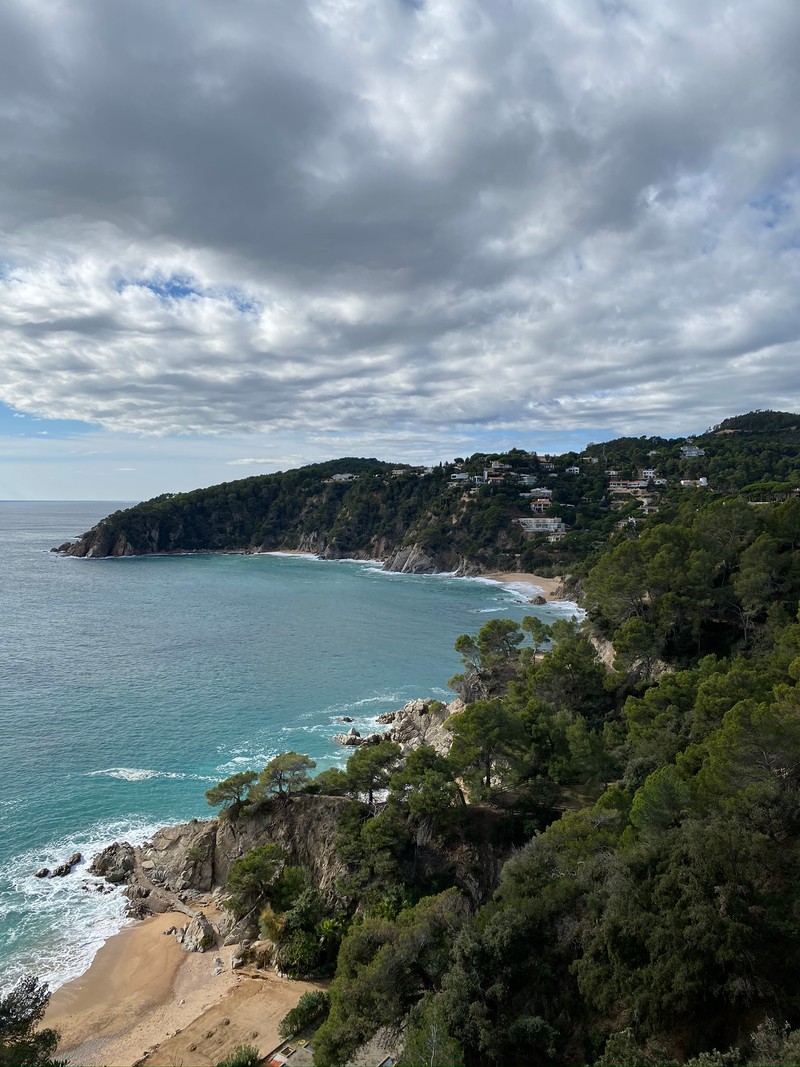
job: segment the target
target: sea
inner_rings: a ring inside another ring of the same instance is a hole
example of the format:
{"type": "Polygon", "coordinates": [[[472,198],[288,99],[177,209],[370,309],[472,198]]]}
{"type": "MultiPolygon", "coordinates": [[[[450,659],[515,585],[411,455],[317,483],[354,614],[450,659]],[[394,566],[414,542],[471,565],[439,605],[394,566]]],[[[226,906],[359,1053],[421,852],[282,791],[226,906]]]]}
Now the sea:
{"type": "Polygon", "coordinates": [[[289,554],[196,554],[91,560],[61,557],[49,551],[125,504],[105,502],[0,502],[0,991],[7,992],[24,973],[36,974],[54,989],[85,971],[101,944],[125,924],[123,897],[86,873],[89,859],[114,839],[142,843],[161,825],[212,815],[203,793],[236,770],[260,769],[275,755],[288,749],[308,754],[321,769],[345,763],[348,753],[332,740],[347,715],[362,734],[374,729],[376,717],[417,697],[453,698],[446,681],[461,668],[452,644],[460,633],[476,633],[489,618],[536,614],[548,621],[574,613],[574,604],[530,606],[530,588],[443,575],[415,576],[384,572],[378,563],[325,561],[289,554]],[[68,877],[36,879],[36,870],[61,864],[76,851],[85,858],[68,877]]]}

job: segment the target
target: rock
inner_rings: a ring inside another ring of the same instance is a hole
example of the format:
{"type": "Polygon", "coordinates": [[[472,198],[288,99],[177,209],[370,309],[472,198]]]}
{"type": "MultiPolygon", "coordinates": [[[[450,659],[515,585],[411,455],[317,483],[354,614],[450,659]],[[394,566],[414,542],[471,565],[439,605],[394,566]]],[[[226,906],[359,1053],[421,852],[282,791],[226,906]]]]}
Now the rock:
{"type": "Polygon", "coordinates": [[[351,717],[347,716],[343,716],[338,720],[347,723],[351,723],[355,720],[351,717]]]}
{"type": "Polygon", "coordinates": [[[184,929],[181,944],[184,951],[194,951],[203,952],[207,949],[216,946],[216,932],[212,924],[202,913],[198,913],[184,929]]]}
{"type": "Polygon", "coordinates": [[[232,915],[227,921],[223,920],[220,925],[223,935],[223,946],[239,945],[243,941],[247,939],[251,939],[254,934],[257,934],[257,919],[252,916],[248,916],[240,920],[234,921],[232,915]]]}
{"type": "Polygon", "coordinates": [[[113,884],[121,884],[129,881],[135,868],[135,856],[133,847],[126,842],[115,842],[95,856],[89,868],[89,873],[102,877],[113,884]]]}
{"type": "Polygon", "coordinates": [[[463,711],[464,705],[460,698],[447,705],[432,699],[419,699],[409,702],[395,714],[395,719],[388,733],[388,738],[401,746],[404,756],[421,745],[432,745],[439,755],[446,756],[449,751],[453,735],[445,727],[445,723],[452,715],[463,711]]]}
{"type": "Polygon", "coordinates": [[[50,874],[50,868],[44,867],[36,871],[34,876],[38,878],[47,878],[50,874]]]}
{"type": "Polygon", "coordinates": [[[362,744],[362,738],[359,732],[352,728],[349,732],[335,735],[333,740],[344,746],[357,746],[362,744]]]}
{"type": "Polygon", "coordinates": [[[398,712],[392,711],[378,716],[376,720],[377,724],[388,725],[394,723],[396,719],[398,712]]]}
{"type": "Polygon", "coordinates": [[[62,877],[71,873],[74,866],[81,862],[82,856],[80,852],[74,853],[63,863],[54,868],[50,874],[51,877],[62,877]]]}
{"type": "Polygon", "coordinates": [[[173,925],[164,930],[163,933],[165,935],[175,935],[177,932],[177,928],[173,925]]]}
{"type": "Polygon", "coordinates": [[[547,601],[545,597],[541,595],[537,595],[530,599],[532,600],[529,602],[534,605],[539,605],[539,606],[547,604],[547,601]]]}
{"type": "Polygon", "coordinates": [[[230,965],[232,970],[240,969],[244,966],[245,962],[244,958],[242,956],[234,955],[231,959],[230,965]]]}

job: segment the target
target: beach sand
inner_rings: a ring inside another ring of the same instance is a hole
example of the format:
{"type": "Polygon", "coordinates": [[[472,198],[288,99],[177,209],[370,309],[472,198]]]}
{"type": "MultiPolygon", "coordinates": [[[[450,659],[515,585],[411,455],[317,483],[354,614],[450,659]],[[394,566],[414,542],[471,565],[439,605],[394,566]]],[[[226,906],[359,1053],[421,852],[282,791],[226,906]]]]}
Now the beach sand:
{"type": "Polygon", "coordinates": [[[43,1024],[60,1030],[61,1038],[57,1055],[71,1063],[96,1067],[128,1067],[145,1057],[148,1064],[214,1065],[241,1044],[253,1044],[265,1055],[280,1043],[276,1025],[306,990],[321,987],[313,983],[286,980],[269,973],[265,978],[246,977],[230,970],[231,946],[202,953],[187,953],[163,930],[186,923],[186,915],[168,912],[123,929],[102,947],[86,973],[53,993],[43,1024]],[[214,957],[221,956],[226,966],[221,975],[214,975],[214,957]]]}
{"type": "Polygon", "coordinates": [[[525,572],[490,572],[483,575],[483,577],[504,584],[523,584],[531,587],[531,596],[542,595],[549,601],[557,599],[557,593],[561,587],[563,581],[562,577],[548,578],[525,572]]]}

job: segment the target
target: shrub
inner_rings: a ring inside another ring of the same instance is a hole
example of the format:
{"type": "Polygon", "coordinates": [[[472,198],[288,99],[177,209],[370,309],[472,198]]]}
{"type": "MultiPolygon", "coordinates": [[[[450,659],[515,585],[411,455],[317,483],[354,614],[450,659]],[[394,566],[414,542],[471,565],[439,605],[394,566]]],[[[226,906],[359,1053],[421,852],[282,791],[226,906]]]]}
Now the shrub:
{"type": "Polygon", "coordinates": [[[287,1013],[280,1022],[278,1028],[279,1034],[284,1040],[298,1033],[328,1013],[330,1005],[330,999],[327,993],[321,990],[316,990],[303,994],[300,998],[296,1006],[287,1013]]]}

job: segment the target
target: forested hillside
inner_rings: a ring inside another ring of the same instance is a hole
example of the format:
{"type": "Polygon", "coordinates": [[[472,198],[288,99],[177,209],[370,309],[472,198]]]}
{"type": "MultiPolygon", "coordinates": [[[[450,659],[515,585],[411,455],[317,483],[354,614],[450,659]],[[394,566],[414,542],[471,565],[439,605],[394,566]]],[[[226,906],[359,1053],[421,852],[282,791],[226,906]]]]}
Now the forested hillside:
{"type": "Polygon", "coordinates": [[[208,796],[214,804],[230,801],[229,819],[249,820],[266,805],[290,803],[290,791],[350,797],[333,845],[345,871],[332,902],[309,888],[308,878],[274,855],[255,895],[236,905],[241,877],[261,860],[253,853],[229,886],[235,906],[261,912],[260,934],[273,942],[280,967],[294,974],[335,974],[324,1021],[312,1038],[317,1064],[346,1064],[376,1032],[394,1034],[402,1065],[615,1064],[793,1064],[800,1050],[800,799],[800,564],[800,499],[753,505],[741,498],[693,495],[636,527],[625,527],[585,562],[582,582],[586,622],[492,619],[478,633],[457,639],[464,669],[448,683],[465,702],[445,721],[452,740],[446,756],[423,744],[405,757],[391,739],[358,748],[345,767],[309,778],[310,762],[296,753],[277,758],[260,774],[230,780],[208,796]],[[475,893],[477,870],[466,869],[489,843],[494,852],[513,849],[491,897],[475,893]],[[286,894],[287,871],[297,888],[286,894]]]}
{"type": "Polygon", "coordinates": [[[431,468],[394,467],[374,459],[347,458],[275,474],[252,477],[186,493],[167,494],[110,516],[76,542],[61,547],[70,554],[96,556],[189,551],[302,549],[328,557],[395,558],[397,569],[477,571],[491,569],[516,569],[563,574],[602,546],[620,524],[639,525],[664,506],[679,506],[696,491],[763,503],[785,498],[800,486],[800,417],[787,413],[759,412],[730,419],[694,439],[669,440],[658,437],[622,438],[560,456],[544,456],[518,449],[494,456],[480,453],[431,468]]]}
{"type": "MultiPolygon", "coordinates": [[[[112,516],[94,537],[120,538],[135,547],[159,528],[150,549],[312,545],[353,552],[417,541],[481,562],[514,556],[524,563],[570,564],[585,621],[491,620],[477,633],[458,637],[463,669],[448,684],[461,699],[444,723],[451,744],[405,752],[391,738],[360,746],[345,765],[312,777],[313,763],[300,753],[284,753],[263,769],[235,774],[206,795],[241,827],[303,794],[343,797],[332,847],[343,874],[326,893],[273,842],[254,849],[234,864],[228,882],[229,908],[250,921],[280,969],[294,975],[334,975],[329,994],[308,1017],[316,1064],[347,1064],[376,1033],[395,1043],[401,1065],[621,1064],[792,1064],[800,1062],[800,500],[800,443],[792,415],[759,412],[729,420],[693,441],[622,440],[588,448],[581,456],[539,458],[515,451],[502,458],[469,457],[426,474],[353,459],[164,499],[112,516]],[[557,514],[571,516],[568,533],[557,542],[513,532],[515,514],[531,506],[519,479],[534,465],[536,480],[548,478],[557,514]],[[511,856],[494,879],[484,859],[511,856]],[[497,481],[469,482],[488,469],[497,481]]],[[[442,714],[430,701],[423,715],[442,714]]]]}

